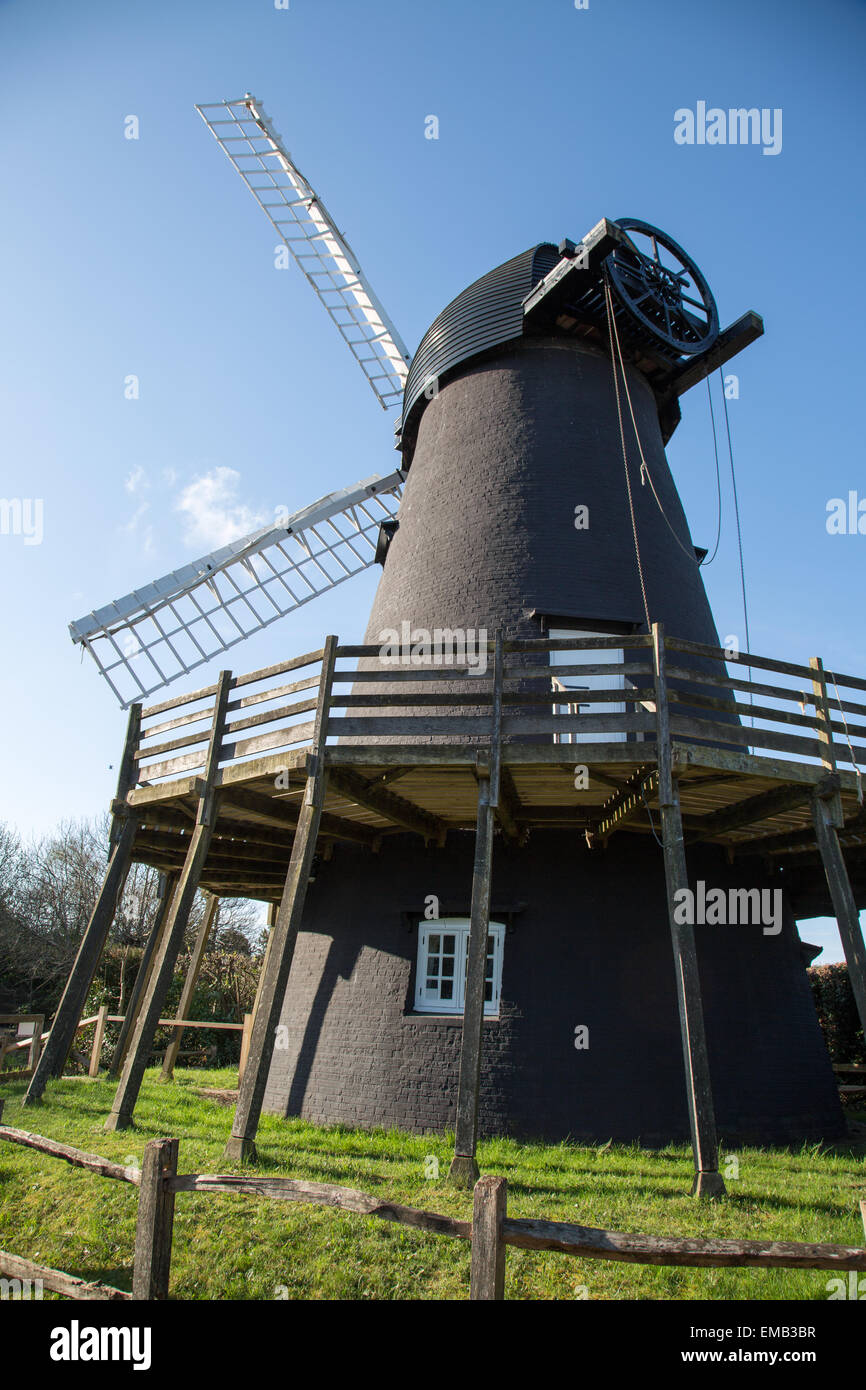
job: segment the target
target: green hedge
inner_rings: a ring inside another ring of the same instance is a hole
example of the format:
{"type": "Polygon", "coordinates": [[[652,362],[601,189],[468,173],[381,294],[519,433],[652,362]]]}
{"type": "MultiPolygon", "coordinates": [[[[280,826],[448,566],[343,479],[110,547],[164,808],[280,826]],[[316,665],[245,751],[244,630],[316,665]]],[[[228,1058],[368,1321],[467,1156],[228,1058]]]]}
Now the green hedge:
{"type": "Polygon", "coordinates": [[[834,1063],[866,1063],[866,1044],[860,1023],[846,964],[839,963],[811,967],[808,972],[820,1024],[832,1059],[834,1063]]]}

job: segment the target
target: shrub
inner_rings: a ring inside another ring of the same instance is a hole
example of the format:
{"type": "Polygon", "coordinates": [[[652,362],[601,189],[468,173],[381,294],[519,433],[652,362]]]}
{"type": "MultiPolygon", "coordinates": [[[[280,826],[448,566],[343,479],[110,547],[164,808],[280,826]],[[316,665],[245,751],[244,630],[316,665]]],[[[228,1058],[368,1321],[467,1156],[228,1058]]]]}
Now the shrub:
{"type": "Polygon", "coordinates": [[[812,967],[808,971],[819,1021],[833,1063],[866,1063],[866,1048],[846,964],[837,963],[812,967]]]}

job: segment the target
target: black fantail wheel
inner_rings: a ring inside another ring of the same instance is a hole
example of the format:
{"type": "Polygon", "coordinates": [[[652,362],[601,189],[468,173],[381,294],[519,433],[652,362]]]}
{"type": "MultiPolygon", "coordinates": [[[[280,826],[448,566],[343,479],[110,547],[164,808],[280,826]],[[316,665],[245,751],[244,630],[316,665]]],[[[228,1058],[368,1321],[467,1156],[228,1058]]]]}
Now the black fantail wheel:
{"type": "Polygon", "coordinates": [[[709,286],[696,264],[670,236],[648,223],[631,217],[617,220],[618,227],[628,235],[626,241],[612,252],[605,263],[616,295],[627,312],[659,341],[679,354],[692,355],[707,350],[716,339],[719,329],[718,311],[709,286]]]}

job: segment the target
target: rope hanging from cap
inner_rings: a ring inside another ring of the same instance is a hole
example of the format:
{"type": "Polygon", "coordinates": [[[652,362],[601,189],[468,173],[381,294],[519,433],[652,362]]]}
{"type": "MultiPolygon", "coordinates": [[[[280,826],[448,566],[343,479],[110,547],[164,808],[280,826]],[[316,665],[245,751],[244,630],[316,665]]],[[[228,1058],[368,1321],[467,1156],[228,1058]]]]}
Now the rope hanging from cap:
{"type": "MultiPolygon", "coordinates": [[[[604,287],[614,386],[624,469],[634,546],[644,610],[648,632],[652,631],[652,625],[642,564],[627,453],[614,345],[614,315],[608,273],[605,266],[604,273],[604,287]]],[[[623,380],[627,390],[624,371],[623,380]]]]}
{"type": "Polygon", "coordinates": [[[746,644],[747,651],[751,651],[746,584],[744,566],[742,537],[738,499],[738,494],[732,446],[729,415],[727,405],[727,398],[724,391],[724,379],[721,366],[719,372],[722,385],[722,395],[731,473],[737,535],[746,644]]]}
{"type": "Polygon", "coordinates": [[[700,562],[700,567],[705,568],[713,562],[717,555],[720,542],[722,519],[722,510],[720,464],[715,417],[712,400],[709,374],[706,380],[713,440],[717,496],[717,526],[716,537],[712,553],[709,558],[700,562]]]}
{"type": "Polygon", "coordinates": [[[650,489],[666,524],[678,546],[691,561],[697,564],[697,558],[693,548],[684,545],[667,515],[657,492],[643,451],[630,394],[618,332],[614,317],[613,325],[615,345],[633,429],[641,462],[640,475],[642,484],[649,483],[650,489]]]}

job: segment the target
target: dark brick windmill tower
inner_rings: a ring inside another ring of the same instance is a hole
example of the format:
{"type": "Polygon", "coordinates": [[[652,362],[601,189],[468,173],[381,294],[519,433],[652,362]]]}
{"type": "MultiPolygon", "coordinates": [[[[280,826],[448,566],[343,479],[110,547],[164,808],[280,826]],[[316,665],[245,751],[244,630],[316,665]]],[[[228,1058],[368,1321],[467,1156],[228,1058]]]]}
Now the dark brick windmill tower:
{"type": "MultiPolygon", "coordinates": [[[[621,662],[631,635],[650,631],[650,619],[686,639],[718,648],[720,643],[663,445],[678,419],[677,392],[757,336],[761,325],[750,315],[718,340],[715,306],[699,271],[669,237],[632,221],[597,227],[579,248],[541,244],[492,271],[460,294],[429,327],[412,362],[405,392],[401,446],[408,474],[397,523],[385,524],[384,567],[364,641],[371,645],[405,629],[501,632],[507,640],[618,638],[618,646],[595,656],[621,662]],[[640,486],[637,459],[629,457],[636,552],[620,429],[629,408],[623,388],[619,415],[603,306],[605,265],[625,356],[627,391],[650,480],[640,486]],[[636,250],[641,233],[653,243],[646,257],[636,250]]],[[[661,849],[650,834],[615,836],[605,850],[588,848],[565,825],[533,826],[524,846],[502,834],[494,843],[487,1004],[479,1117],[482,1132],[655,1142],[688,1135],[661,849]],[[588,1046],[574,1046],[581,1025],[588,1046]]],[[[441,847],[423,847],[416,836],[389,839],[376,856],[348,846],[316,875],[281,1017],[290,1045],[272,1064],[265,1108],[322,1121],[440,1129],[456,1124],[463,1013],[444,968],[459,973],[467,944],[475,837],[456,834],[441,847]],[[441,921],[425,920],[425,900],[436,898],[441,921]]],[[[700,966],[716,1111],[726,1136],[781,1141],[839,1129],[839,1102],[813,1006],[791,905],[786,903],[782,931],[771,952],[760,930],[701,940],[700,966]]],[[[768,888],[771,878],[732,872],[719,848],[694,849],[688,867],[698,880],[768,888]]]]}
{"type": "Polygon", "coordinates": [[[115,828],[125,853],[180,874],[111,1117],[129,1122],[191,895],[199,883],[213,892],[279,898],[229,1152],[248,1156],[261,1109],[323,1122],[456,1131],[455,1177],[472,1177],[477,1132],[653,1143],[692,1136],[699,1192],[719,1190],[715,1123],[727,1139],[775,1142],[841,1133],[839,1097],[812,1003],[795,915],[822,910],[820,867],[784,877],[767,854],[732,857],[752,825],[804,837],[795,815],[812,812],[835,911],[850,927],[852,973],[864,968],[834,856],[855,773],[837,773],[823,669],[812,671],[817,739],[801,749],[817,769],[753,758],[732,691],[758,689],[728,677],[688,527],[663,450],[679,419],[679,396],[761,335],[761,319],[750,313],[721,333],[712,294],[696,265],[669,236],[638,220],[601,221],[580,243],[538,244],[469,285],[434,321],[411,360],[336,227],[251,98],[201,111],[321,296],[384,405],[401,403],[399,472],[326,499],[73,625],[115,687],[142,696],[240,639],[221,622],[227,612],[243,637],[372,561],[384,565],[363,648],[324,647],[310,758],[276,801],[274,766],[251,763],[248,783],[231,760],[280,742],[224,743],[225,721],[232,681],[217,683],[206,752],[145,766],[119,789],[139,829],[115,828]],[[744,924],[693,927],[674,908],[688,885],[773,911],[744,924]],[[208,832],[194,852],[169,843],[176,808],[208,832]],[[349,696],[334,693],[336,659],[358,657],[349,696]],[[199,765],[205,774],[191,791],[165,778],[199,765]],[[271,573],[290,591],[276,596],[271,573]],[[147,820],[162,805],[158,832],[147,820]]]}

